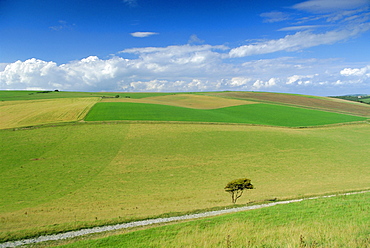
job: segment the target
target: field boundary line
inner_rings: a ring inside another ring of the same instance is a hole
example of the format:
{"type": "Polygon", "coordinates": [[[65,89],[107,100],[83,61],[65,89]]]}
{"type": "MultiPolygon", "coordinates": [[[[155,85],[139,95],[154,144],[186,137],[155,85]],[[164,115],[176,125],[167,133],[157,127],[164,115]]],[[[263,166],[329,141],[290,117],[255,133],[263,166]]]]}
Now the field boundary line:
{"type": "Polygon", "coordinates": [[[278,205],[300,202],[306,200],[310,200],[340,196],[352,195],[357,194],[366,193],[370,192],[370,190],[364,190],[362,191],[352,192],[318,196],[296,199],[280,201],[256,205],[239,207],[226,209],[222,210],[216,210],[200,213],[177,216],[171,217],[150,219],[119,224],[103,226],[91,228],[82,229],[77,231],[71,231],[57,234],[41,236],[34,238],[26,239],[15,241],[9,241],[4,243],[0,243],[0,248],[14,247],[38,243],[49,241],[54,241],[73,238],[89,234],[99,233],[117,230],[150,225],[162,223],[169,223],[184,220],[191,220],[209,217],[238,212],[270,207],[278,205]]]}
{"type": "Polygon", "coordinates": [[[10,130],[15,131],[33,129],[54,127],[61,126],[71,125],[75,125],[82,124],[80,125],[97,124],[182,124],[205,125],[236,125],[241,126],[262,127],[266,127],[288,129],[306,129],[319,128],[334,127],[350,125],[357,125],[370,124],[370,119],[365,119],[367,120],[349,122],[328,124],[323,125],[307,126],[297,126],[293,127],[287,126],[279,126],[259,124],[243,123],[214,122],[205,122],[183,121],[161,121],[139,120],[116,120],[94,121],[86,121],[82,119],[80,120],[69,121],[49,123],[30,125],[20,126],[18,127],[0,128],[0,130],[10,130]]]}
{"type": "Polygon", "coordinates": [[[370,124],[370,119],[365,119],[367,120],[338,123],[328,124],[309,126],[287,126],[269,125],[261,124],[243,123],[221,122],[206,122],[184,121],[161,121],[153,120],[155,121],[147,120],[115,120],[93,121],[84,121],[86,120],[79,121],[79,123],[92,124],[130,124],[191,124],[198,125],[196,124],[203,125],[230,125],[241,126],[264,127],[278,128],[289,129],[305,129],[318,128],[333,127],[351,125],[357,125],[370,124]]]}

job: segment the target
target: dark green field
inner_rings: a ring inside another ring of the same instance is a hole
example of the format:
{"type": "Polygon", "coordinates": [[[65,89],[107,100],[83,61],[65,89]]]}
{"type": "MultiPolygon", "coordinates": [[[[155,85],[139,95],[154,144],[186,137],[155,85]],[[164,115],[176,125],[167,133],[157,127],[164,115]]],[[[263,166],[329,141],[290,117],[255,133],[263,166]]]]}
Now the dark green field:
{"type": "Polygon", "coordinates": [[[86,121],[101,121],[124,120],[166,121],[210,122],[236,123],[281,126],[293,127],[306,126],[314,126],[358,121],[363,121],[367,118],[355,116],[301,108],[270,104],[252,104],[229,107],[218,109],[192,109],[165,105],[138,103],[105,102],[103,103],[97,103],[91,110],[85,118],[86,121]]]}

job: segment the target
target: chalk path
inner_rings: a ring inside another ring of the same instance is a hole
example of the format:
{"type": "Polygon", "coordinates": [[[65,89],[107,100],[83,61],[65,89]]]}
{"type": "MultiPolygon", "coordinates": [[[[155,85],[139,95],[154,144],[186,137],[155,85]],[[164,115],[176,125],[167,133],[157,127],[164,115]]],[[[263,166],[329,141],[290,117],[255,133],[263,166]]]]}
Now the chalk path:
{"type": "Polygon", "coordinates": [[[210,217],[224,214],[237,212],[269,207],[282,204],[286,204],[296,202],[300,202],[304,200],[309,200],[313,199],[324,198],[347,195],[357,194],[370,192],[370,190],[364,191],[331,195],[306,198],[299,199],[293,200],[281,201],[264,204],[234,208],[222,210],[212,211],[202,213],[179,216],[174,217],[151,219],[120,224],[91,228],[83,229],[76,231],[71,231],[69,232],[51,235],[47,235],[34,238],[27,239],[16,241],[11,241],[0,244],[0,248],[14,247],[36,243],[66,239],[72,238],[89,234],[98,233],[109,231],[141,226],[145,226],[160,223],[167,223],[182,220],[198,219],[199,218],[210,217]]]}

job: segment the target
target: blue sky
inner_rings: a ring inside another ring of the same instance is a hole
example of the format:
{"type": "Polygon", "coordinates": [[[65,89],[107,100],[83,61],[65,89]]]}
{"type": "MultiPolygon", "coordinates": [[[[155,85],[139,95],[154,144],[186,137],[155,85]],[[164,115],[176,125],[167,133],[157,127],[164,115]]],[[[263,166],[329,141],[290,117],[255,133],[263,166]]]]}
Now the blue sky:
{"type": "Polygon", "coordinates": [[[360,93],[370,94],[370,0],[312,0],[304,1],[290,0],[276,1],[238,0],[179,0],[175,1],[159,0],[0,0],[0,89],[91,91],[173,92],[182,91],[217,91],[228,90],[281,92],[324,96],[360,93]]]}

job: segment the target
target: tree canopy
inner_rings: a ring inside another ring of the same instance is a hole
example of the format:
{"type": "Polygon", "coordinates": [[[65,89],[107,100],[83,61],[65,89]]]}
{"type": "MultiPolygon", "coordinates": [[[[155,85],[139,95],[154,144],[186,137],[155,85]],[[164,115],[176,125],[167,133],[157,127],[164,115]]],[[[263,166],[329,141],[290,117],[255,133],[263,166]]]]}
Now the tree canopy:
{"type": "Polygon", "coordinates": [[[244,191],[244,189],[252,189],[254,188],[252,184],[251,185],[251,180],[246,178],[239,178],[241,179],[236,179],[228,183],[224,189],[225,189],[225,191],[230,193],[232,198],[232,202],[235,204],[237,200],[237,199],[241,197],[244,191]]]}

